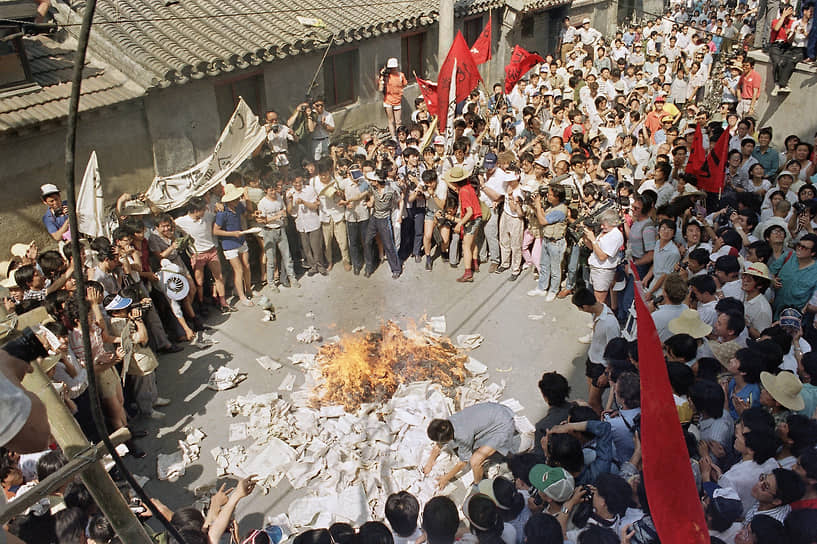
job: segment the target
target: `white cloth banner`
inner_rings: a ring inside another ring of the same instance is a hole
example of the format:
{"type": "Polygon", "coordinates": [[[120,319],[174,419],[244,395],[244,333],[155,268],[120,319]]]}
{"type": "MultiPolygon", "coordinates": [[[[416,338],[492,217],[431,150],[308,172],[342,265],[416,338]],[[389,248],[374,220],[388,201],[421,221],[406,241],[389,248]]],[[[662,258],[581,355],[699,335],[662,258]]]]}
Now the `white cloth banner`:
{"type": "Polygon", "coordinates": [[[186,171],[171,176],[155,178],[146,193],[147,199],[163,212],[181,207],[192,197],[201,196],[218,184],[224,182],[225,178],[253,153],[264,140],[266,136],[265,130],[258,124],[258,118],[244,101],[241,97],[230,120],[221,135],[212,153],[203,161],[186,171]]]}
{"type": "Polygon", "coordinates": [[[78,229],[80,233],[93,237],[105,236],[109,235],[106,219],[103,192],[96,153],[93,150],[87,164],[77,198],[77,211],[78,229]]]}
{"type": "Polygon", "coordinates": [[[457,66],[457,60],[455,57],[454,61],[450,83],[446,124],[446,132],[445,136],[446,140],[446,154],[452,153],[454,129],[453,127],[456,114],[456,96],[457,66]]]}

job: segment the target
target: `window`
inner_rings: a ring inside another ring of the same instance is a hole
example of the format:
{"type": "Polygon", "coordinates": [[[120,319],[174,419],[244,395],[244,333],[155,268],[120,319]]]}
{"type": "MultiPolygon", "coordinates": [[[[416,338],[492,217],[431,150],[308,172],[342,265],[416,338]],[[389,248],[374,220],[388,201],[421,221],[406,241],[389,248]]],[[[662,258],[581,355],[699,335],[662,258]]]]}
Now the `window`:
{"type": "Polygon", "coordinates": [[[24,87],[33,84],[32,78],[23,43],[22,36],[8,38],[11,36],[19,33],[19,28],[15,27],[0,27],[0,36],[5,38],[0,44],[0,90],[9,90],[24,87]]]}
{"type": "Polygon", "coordinates": [[[215,89],[218,113],[222,125],[226,125],[233,113],[241,96],[255,114],[262,118],[265,112],[265,100],[264,79],[262,73],[255,73],[225,80],[216,84],[215,89]]]}
{"type": "Polygon", "coordinates": [[[333,54],[327,57],[324,63],[324,82],[325,104],[327,109],[352,103],[357,99],[355,84],[359,77],[359,53],[357,49],[352,49],[333,54]]]}
{"type": "Polygon", "coordinates": [[[424,32],[403,37],[401,41],[402,60],[401,67],[402,72],[406,75],[407,79],[411,80],[414,73],[424,78],[424,43],[426,34],[424,32]]]}
{"type": "Polygon", "coordinates": [[[533,16],[525,16],[521,21],[521,33],[522,37],[532,37],[534,33],[535,20],[533,16]]]}
{"type": "Polygon", "coordinates": [[[470,48],[480,35],[483,29],[483,20],[482,16],[478,16],[464,20],[463,25],[463,35],[470,48]]]}

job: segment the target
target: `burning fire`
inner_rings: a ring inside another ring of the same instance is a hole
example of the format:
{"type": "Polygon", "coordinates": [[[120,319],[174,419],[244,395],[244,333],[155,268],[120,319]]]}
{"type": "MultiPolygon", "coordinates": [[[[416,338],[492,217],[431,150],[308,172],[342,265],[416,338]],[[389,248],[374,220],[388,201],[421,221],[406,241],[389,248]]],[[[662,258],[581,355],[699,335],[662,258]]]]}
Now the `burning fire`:
{"type": "Polygon", "coordinates": [[[402,383],[427,380],[431,380],[445,388],[452,388],[463,383],[466,376],[465,364],[469,357],[454,346],[448,338],[432,338],[417,332],[408,336],[394,323],[388,320],[378,332],[370,333],[363,332],[342,337],[339,342],[320,346],[316,359],[323,381],[316,392],[315,403],[321,406],[342,404],[348,412],[353,412],[363,403],[388,400],[402,383]]]}

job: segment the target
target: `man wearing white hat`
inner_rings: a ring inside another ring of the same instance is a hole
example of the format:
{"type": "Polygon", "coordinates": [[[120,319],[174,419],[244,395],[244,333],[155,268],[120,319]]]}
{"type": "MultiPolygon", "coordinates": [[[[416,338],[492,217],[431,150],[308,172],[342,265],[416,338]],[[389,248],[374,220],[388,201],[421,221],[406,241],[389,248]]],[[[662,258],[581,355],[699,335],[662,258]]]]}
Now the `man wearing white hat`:
{"type": "Polygon", "coordinates": [[[69,229],[67,201],[62,200],[60,196],[60,190],[56,185],[48,183],[41,186],[41,198],[47,209],[42,218],[43,223],[51,236],[55,241],[70,240],[71,238],[69,229]]]}
{"type": "Polygon", "coordinates": [[[761,262],[756,262],[748,265],[744,271],[741,280],[741,286],[744,293],[744,310],[748,332],[752,338],[758,338],[763,330],[771,326],[773,313],[771,305],[764,294],[771,284],[772,278],[767,266],[761,262]]]}
{"type": "Polygon", "coordinates": [[[602,34],[596,29],[591,26],[591,22],[589,18],[584,18],[582,21],[582,25],[576,30],[581,40],[582,45],[585,51],[590,58],[594,58],[594,50],[595,46],[602,37],[602,34]]]}
{"type": "Polygon", "coordinates": [[[396,140],[396,127],[401,125],[401,106],[404,89],[408,83],[405,75],[399,71],[397,58],[389,58],[385,69],[381,72],[379,80],[380,89],[384,94],[384,100],[383,105],[385,110],[388,123],[388,127],[392,138],[396,140]]]}

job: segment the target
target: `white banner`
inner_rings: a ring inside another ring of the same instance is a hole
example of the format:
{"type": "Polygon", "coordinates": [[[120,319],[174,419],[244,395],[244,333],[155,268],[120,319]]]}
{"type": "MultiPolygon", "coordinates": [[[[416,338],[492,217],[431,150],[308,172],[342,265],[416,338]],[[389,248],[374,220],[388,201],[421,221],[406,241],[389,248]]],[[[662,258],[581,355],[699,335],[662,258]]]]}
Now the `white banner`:
{"type": "Polygon", "coordinates": [[[450,83],[445,132],[446,144],[446,154],[451,154],[452,152],[454,128],[453,127],[456,114],[456,108],[457,64],[457,59],[454,58],[452,73],[450,83]]]}
{"type": "Polygon", "coordinates": [[[223,183],[226,177],[254,152],[266,137],[266,131],[258,124],[258,118],[240,97],[239,102],[230,120],[221,135],[212,153],[203,161],[186,171],[166,177],[156,177],[146,193],[147,199],[163,212],[181,207],[192,197],[201,196],[219,183],[223,183]]]}
{"type": "Polygon", "coordinates": [[[108,232],[104,203],[103,192],[96,153],[92,150],[77,197],[77,216],[79,232],[93,237],[108,236],[108,232]]]}

